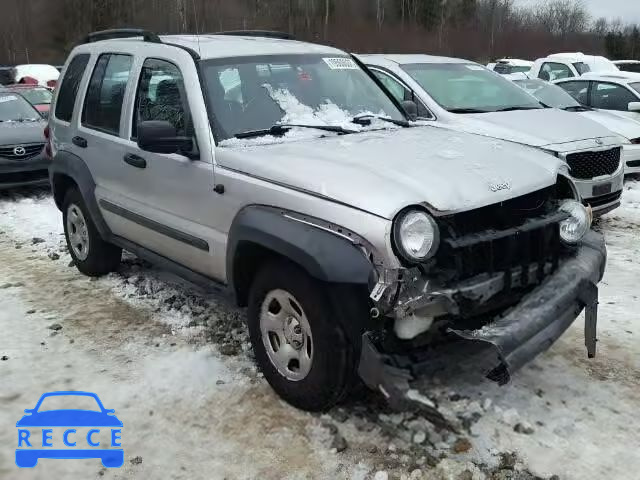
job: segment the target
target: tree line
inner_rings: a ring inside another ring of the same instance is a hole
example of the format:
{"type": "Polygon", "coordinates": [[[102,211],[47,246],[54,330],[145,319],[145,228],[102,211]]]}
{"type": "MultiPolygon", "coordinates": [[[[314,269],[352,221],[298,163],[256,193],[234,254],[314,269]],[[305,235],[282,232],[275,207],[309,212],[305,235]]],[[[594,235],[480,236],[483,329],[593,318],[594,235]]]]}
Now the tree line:
{"type": "Polygon", "coordinates": [[[330,44],[354,52],[430,53],[463,57],[484,62],[501,57],[537,58],[551,52],[572,51],[606,55],[616,58],[640,58],[640,30],[638,26],[592,18],[581,0],[542,0],[538,5],[528,8],[514,5],[514,0],[2,0],[3,6],[0,18],[0,64],[39,63],[62,64],[70,49],[91,31],[117,27],[137,26],[161,33],[211,33],[224,30],[253,29],[277,30],[292,33],[299,39],[330,44]]]}

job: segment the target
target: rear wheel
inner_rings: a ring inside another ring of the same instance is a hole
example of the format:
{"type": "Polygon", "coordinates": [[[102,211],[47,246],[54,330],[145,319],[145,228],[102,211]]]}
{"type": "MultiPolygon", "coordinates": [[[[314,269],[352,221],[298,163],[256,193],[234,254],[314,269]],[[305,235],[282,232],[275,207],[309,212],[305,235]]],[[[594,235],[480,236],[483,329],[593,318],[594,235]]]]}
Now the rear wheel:
{"type": "Polygon", "coordinates": [[[63,204],[63,220],[65,235],[69,252],[78,270],[87,276],[101,276],[113,271],[118,267],[121,259],[122,250],[102,239],[89,213],[81,194],[75,187],[67,192],[63,204]]]}
{"type": "Polygon", "coordinates": [[[250,337],[258,364],[273,389],[287,402],[298,408],[311,411],[321,411],[330,408],[347,395],[357,380],[354,348],[347,339],[327,298],[326,287],[312,278],[299,268],[285,261],[267,263],[258,273],[252,285],[249,298],[248,317],[250,337]]]}

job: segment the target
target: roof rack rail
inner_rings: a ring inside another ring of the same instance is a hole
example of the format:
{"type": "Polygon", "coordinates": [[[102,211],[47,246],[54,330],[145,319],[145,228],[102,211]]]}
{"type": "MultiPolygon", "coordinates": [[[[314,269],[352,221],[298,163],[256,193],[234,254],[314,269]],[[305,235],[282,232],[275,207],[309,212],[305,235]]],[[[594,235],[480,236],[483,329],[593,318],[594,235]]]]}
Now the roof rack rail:
{"type": "Polygon", "coordinates": [[[276,31],[260,30],[235,30],[231,31],[225,31],[215,32],[214,35],[244,36],[272,38],[276,39],[295,40],[295,36],[289,33],[276,31]]]}
{"type": "Polygon", "coordinates": [[[85,38],[84,43],[91,43],[104,40],[127,38],[138,37],[142,37],[145,42],[158,43],[162,43],[162,41],[157,34],[143,29],[131,28],[119,28],[117,29],[113,29],[89,33],[85,38]]]}

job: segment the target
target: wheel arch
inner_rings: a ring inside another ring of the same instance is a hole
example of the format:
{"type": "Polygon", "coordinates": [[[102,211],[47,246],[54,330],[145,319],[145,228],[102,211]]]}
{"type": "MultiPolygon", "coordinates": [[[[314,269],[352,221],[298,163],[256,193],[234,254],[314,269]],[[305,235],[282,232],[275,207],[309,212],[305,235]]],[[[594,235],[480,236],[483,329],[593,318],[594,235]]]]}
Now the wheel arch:
{"type": "Polygon", "coordinates": [[[55,203],[58,208],[62,210],[64,199],[70,188],[77,188],[82,196],[86,206],[102,238],[106,240],[111,237],[111,233],[100,211],[95,194],[96,185],[93,177],[86,163],[78,156],[66,151],[59,151],[56,155],[49,169],[50,182],[55,203]]]}
{"type": "Polygon", "coordinates": [[[374,272],[374,267],[361,250],[348,240],[333,233],[306,223],[284,216],[281,211],[269,207],[259,206],[249,206],[240,211],[232,223],[228,238],[227,259],[228,284],[234,292],[239,305],[246,306],[252,281],[259,268],[267,261],[277,258],[283,258],[297,265],[317,280],[328,283],[358,285],[368,285],[374,272]]]}

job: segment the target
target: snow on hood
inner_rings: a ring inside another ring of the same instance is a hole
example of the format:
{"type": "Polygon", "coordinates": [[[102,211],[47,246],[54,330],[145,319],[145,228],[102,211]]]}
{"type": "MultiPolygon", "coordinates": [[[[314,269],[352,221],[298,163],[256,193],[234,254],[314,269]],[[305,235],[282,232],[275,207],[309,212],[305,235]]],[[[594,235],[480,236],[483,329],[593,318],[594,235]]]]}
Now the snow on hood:
{"type": "Polygon", "coordinates": [[[447,128],[454,128],[458,130],[492,137],[536,147],[543,147],[551,145],[574,142],[581,140],[610,137],[612,133],[600,124],[589,119],[578,116],[573,113],[550,108],[535,110],[522,110],[507,112],[496,112],[477,114],[460,114],[454,122],[447,124],[447,128]]]}
{"type": "Polygon", "coordinates": [[[579,112],[579,115],[599,123],[615,134],[621,135],[627,139],[633,139],[640,138],[640,123],[628,117],[621,116],[607,111],[599,110],[590,110],[592,111],[579,112]]]}
{"type": "MultiPolygon", "coordinates": [[[[266,84],[262,86],[268,90],[270,96],[279,106],[285,114],[279,122],[284,125],[288,124],[324,126],[336,126],[355,132],[383,129],[395,129],[402,128],[391,123],[375,118],[376,116],[385,117],[385,112],[374,113],[370,111],[362,111],[357,116],[371,116],[371,125],[361,125],[353,123],[353,115],[327,100],[316,110],[309,106],[302,103],[291,93],[285,89],[275,89],[270,85],[266,84]]],[[[223,140],[218,146],[235,146],[266,145],[321,137],[333,134],[324,131],[306,128],[293,128],[281,136],[264,136],[246,139],[238,139],[234,138],[223,140]]]]}
{"type": "Polygon", "coordinates": [[[23,77],[31,77],[37,80],[40,85],[46,86],[48,81],[57,81],[59,77],[60,73],[56,68],[50,65],[26,64],[28,65],[19,65],[15,67],[15,82],[18,83],[23,77]]]}
{"type": "Polygon", "coordinates": [[[431,127],[416,127],[392,131],[371,131],[357,134],[267,145],[220,148],[216,151],[216,160],[221,166],[323,196],[361,209],[385,218],[393,218],[398,211],[409,205],[424,204],[434,212],[451,212],[468,210],[496,203],[546,187],[556,182],[558,172],[564,164],[551,155],[513,143],[431,127]]]}

